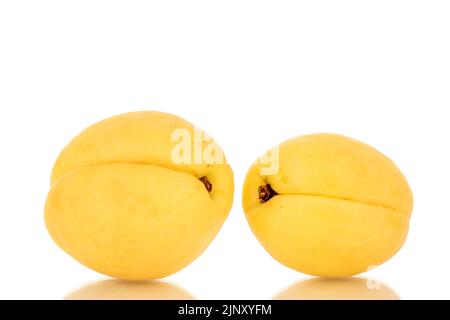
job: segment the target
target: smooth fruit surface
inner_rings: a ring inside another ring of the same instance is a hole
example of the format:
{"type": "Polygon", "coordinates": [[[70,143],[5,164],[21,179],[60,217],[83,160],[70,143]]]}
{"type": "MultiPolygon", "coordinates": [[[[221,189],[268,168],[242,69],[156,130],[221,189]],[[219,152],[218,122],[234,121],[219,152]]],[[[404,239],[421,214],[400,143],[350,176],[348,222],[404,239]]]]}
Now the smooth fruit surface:
{"type": "Polygon", "coordinates": [[[279,145],[278,170],[272,175],[262,175],[262,166],[258,161],[249,169],[243,189],[243,207],[251,229],[264,247],[275,259],[289,267],[308,274],[327,277],[349,276],[361,273],[384,262],[393,256],[402,246],[407,235],[413,204],[412,193],[405,178],[393,162],[377,150],[359,141],[342,136],[330,134],[317,134],[294,138],[279,145]]]}
{"type": "MultiPolygon", "coordinates": [[[[99,272],[118,278],[136,280],[161,278],[181,270],[203,252],[215,236],[226,218],[231,207],[233,196],[233,175],[230,167],[225,163],[215,163],[204,161],[193,163],[178,163],[173,160],[174,141],[173,132],[178,130],[194,136],[195,126],[180,118],[169,114],[154,112],[134,112],[113,117],[100,122],[86,129],[66,146],[55,163],[52,173],[50,190],[45,207],[45,220],[48,231],[56,243],[65,251],[81,263],[99,272]]],[[[190,152],[199,147],[193,140],[188,143],[190,152]]],[[[201,141],[201,147],[209,147],[214,141],[201,141]]]]}

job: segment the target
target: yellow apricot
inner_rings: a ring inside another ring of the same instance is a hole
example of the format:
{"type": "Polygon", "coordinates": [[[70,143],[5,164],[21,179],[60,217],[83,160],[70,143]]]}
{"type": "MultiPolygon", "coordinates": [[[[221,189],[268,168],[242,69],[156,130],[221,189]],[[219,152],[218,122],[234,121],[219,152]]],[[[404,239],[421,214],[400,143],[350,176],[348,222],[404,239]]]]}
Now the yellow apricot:
{"type": "Polygon", "coordinates": [[[234,184],[232,170],[226,162],[213,162],[223,152],[210,138],[198,140],[194,138],[200,131],[191,124],[176,116],[157,112],[134,112],[113,117],[92,125],[72,140],[62,151],[53,168],[50,188],[45,209],[45,222],[50,235],[61,248],[84,265],[109,276],[125,279],[136,280],[161,278],[179,271],[199,256],[214,238],[227,216],[232,204],[234,184]],[[189,139],[184,141],[186,161],[181,161],[173,150],[181,150],[175,138],[181,136],[189,139]],[[208,157],[204,150],[215,151],[208,157]],[[197,153],[195,163],[191,153],[197,153]]]}
{"type": "Polygon", "coordinates": [[[412,193],[405,178],[393,162],[377,150],[361,142],[343,136],[328,134],[318,134],[298,137],[283,143],[278,147],[278,169],[272,174],[262,174],[265,165],[257,161],[248,171],[243,190],[243,206],[247,219],[252,230],[265,249],[277,260],[290,268],[312,275],[328,277],[339,277],[359,274],[388,260],[401,248],[407,235],[413,204],[412,193]]]}

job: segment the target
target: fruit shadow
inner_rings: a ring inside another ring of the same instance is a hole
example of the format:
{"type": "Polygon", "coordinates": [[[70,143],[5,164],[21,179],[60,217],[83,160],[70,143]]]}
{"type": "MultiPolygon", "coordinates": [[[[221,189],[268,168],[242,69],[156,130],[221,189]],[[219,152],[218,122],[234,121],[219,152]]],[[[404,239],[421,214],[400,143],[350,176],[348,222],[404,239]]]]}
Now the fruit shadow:
{"type": "Polygon", "coordinates": [[[195,298],[187,291],[174,284],[163,281],[128,281],[112,279],[107,279],[89,283],[80,288],[73,291],[64,297],[64,300],[195,300],[195,298]]]}
{"type": "Polygon", "coordinates": [[[369,278],[314,278],[303,280],[296,283],[285,289],[272,298],[275,300],[400,300],[400,297],[394,290],[384,283],[378,280],[369,278]]]}

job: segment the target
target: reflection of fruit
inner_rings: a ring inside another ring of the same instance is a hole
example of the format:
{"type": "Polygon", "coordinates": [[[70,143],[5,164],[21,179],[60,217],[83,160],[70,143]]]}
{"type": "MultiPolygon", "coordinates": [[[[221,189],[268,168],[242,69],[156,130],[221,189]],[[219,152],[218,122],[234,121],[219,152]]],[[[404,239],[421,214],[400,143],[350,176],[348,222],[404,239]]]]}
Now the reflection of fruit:
{"type": "Polygon", "coordinates": [[[250,169],[247,175],[243,192],[243,206],[249,223],[256,236],[265,248],[275,259],[296,270],[313,275],[332,277],[347,276],[358,274],[384,262],[394,255],[401,247],[406,237],[412,208],[412,195],[406,180],[392,161],[371,147],[355,140],[337,135],[321,134],[296,138],[283,143],[279,148],[279,171],[273,175],[261,175],[262,165],[256,163],[250,169]]]}
{"type": "Polygon", "coordinates": [[[113,279],[94,282],[87,285],[71,293],[65,297],[65,300],[192,300],[195,298],[183,289],[169,283],[160,281],[126,281],[113,279]]]}
{"type": "Polygon", "coordinates": [[[358,278],[332,279],[320,278],[316,278],[298,282],[275,296],[273,300],[401,300],[396,292],[383,283],[377,280],[358,278]]]}
{"type": "MultiPolygon", "coordinates": [[[[83,264],[101,273],[124,279],[151,279],[164,277],[182,269],[202,253],[218,232],[230,209],[233,195],[233,176],[230,167],[226,164],[203,162],[175,164],[171,154],[175,144],[170,136],[179,128],[194,136],[194,127],[189,123],[173,115],[154,112],[136,112],[110,118],[91,126],[74,139],[61,153],[53,168],[51,186],[45,209],[46,225],[52,237],[59,246],[83,264]]],[[[193,139],[188,146],[188,153],[195,148],[193,139]]],[[[212,142],[208,140],[208,145],[203,141],[203,147],[210,147],[212,142]]]]}

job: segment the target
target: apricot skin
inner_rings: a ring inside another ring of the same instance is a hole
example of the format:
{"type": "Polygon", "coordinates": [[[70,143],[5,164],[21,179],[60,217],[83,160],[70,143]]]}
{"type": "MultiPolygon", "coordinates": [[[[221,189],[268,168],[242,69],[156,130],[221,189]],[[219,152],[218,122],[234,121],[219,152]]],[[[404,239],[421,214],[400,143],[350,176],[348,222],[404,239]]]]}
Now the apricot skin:
{"type": "Polygon", "coordinates": [[[307,274],[326,277],[340,277],[356,275],[383,263],[392,257],[402,246],[408,233],[409,221],[413,205],[413,197],[407,181],[392,161],[375,149],[354,139],[332,134],[317,134],[295,138],[279,145],[279,170],[273,175],[261,176],[261,164],[255,163],[249,170],[243,187],[243,207],[250,227],[263,246],[276,260],[289,267],[307,274]],[[267,184],[277,193],[267,201],[261,201],[258,188],[267,184]]]}
{"type": "Polygon", "coordinates": [[[88,128],[70,142],[61,153],[53,168],[51,186],[45,208],[45,220],[48,231],[56,243],[70,255],[84,265],[104,274],[121,279],[140,280],[161,278],[179,271],[198,257],[214,238],[226,218],[231,207],[233,195],[233,175],[230,167],[225,163],[175,164],[170,157],[174,143],[170,137],[174,130],[181,128],[192,132],[195,128],[183,119],[167,114],[155,112],[134,112],[106,119],[88,128]],[[209,192],[201,180],[205,176],[213,187],[209,192]]]}

